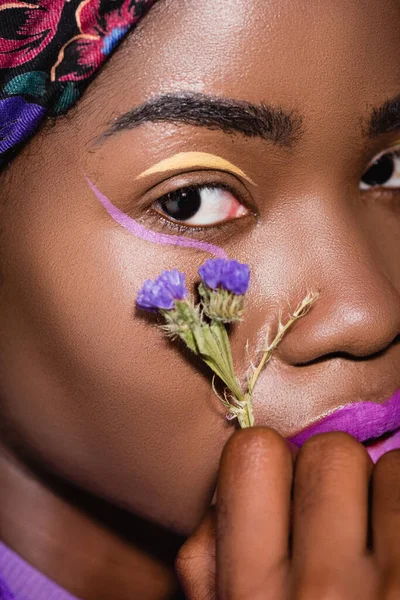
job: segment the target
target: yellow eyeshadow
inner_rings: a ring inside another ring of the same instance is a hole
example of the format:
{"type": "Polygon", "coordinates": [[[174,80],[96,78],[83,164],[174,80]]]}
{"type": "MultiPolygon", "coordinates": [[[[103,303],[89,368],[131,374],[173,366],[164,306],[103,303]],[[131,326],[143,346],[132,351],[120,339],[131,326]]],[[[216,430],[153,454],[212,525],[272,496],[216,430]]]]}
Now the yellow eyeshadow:
{"type": "Polygon", "coordinates": [[[179,169],[190,169],[201,168],[217,170],[225,170],[237,175],[253,185],[256,185],[253,180],[244,173],[241,169],[225,159],[216,155],[202,152],[182,152],[165,159],[154,165],[139,175],[136,179],[141,179],[147,176],[151,175],[179,169]]]}

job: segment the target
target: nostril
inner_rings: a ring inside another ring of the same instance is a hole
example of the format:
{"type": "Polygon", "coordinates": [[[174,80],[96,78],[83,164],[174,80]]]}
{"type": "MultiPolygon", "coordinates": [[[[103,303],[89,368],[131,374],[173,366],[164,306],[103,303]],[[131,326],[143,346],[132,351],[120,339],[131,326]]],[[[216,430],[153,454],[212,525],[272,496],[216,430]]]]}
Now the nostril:
{"type": "Polygon", "coordinates": [[[305,367],[336,359],[349,360],[356,362],[360,362],[369,361],[378,358],[386,353],[388,349],[396,345],[400,345],[400,333],[391,342],[375,352],[367,352],[363,353],[359,352],[356,354],[352,352],[341,351],[331,352],[310,360],[300,361],[296,363],[293,363],[293,366],[301,367],[305,367]]]}
{"type": "Polygon", "coordinates": [[[307,282],[307,287],[312,289],[318,287],[320,294],[318,300],[304,319],[300,320],[283,339],[276,352],[276,359],[289,366],[300,366],[327,361],[332,358],[347,360],[371,360],[398,342],[400,335],[400,291],[375,264],[371,264],[365,259],[360,265],[359,256],[353,256],[353,265],[348,265],[349,257],[346,253],[346,264],[338,264],[342,268],[336,275],[328,271],[322,276],[320,272],[313,276],[314,285],[307,282]]]}

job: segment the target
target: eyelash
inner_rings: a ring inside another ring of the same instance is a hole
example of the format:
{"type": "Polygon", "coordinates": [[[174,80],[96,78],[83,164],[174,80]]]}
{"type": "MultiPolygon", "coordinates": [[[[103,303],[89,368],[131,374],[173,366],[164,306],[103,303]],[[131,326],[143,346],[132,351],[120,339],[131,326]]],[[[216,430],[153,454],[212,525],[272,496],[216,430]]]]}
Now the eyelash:
{"type": "MultiPolygon", "coordinates": [[[[398,196],[400,193],[400,188],[387,188],[382,185],[377,185],[371,187],[367,189],[361,189],[362,193],[372,194],[376,197],[381,197],[382,199],[392,197],[395,195],[398,196]]],[[[367,173],[374,163],[379,160],[385,156],[392,156],[396,158],[396,159],[400,159],[400,147],[395,149],[390,149],[381,153],[376,155],[366,170],[363,174],[367,173]]]]}
{"type": "MultiPolygon", "coordinates": [[[[181,236],[200,237],[204,236],[205,231],[211,239],[228,230],[233,234],[242,228],[243,224],[242,221],[248,221],[248,217],[257,218],[257,211],[239,191],[232,186],[220,181],[214,179],[197,184],[182,184],[153,200],[146,211],[146,220],[151,228],[157,227],[160,231],[171,232],[181,236]],[[185,189],[192,189],[201,190],[206,188],[211,188],[224,189],[230,193],[245,207],[249,210],[249,216],[236,219],[229,219],[213,225],[204,226],[186,225],[170,219],[154,209],[155,205],[168,195],[168,193],[185,189]]],[[[367,191],[386,196],[400,193],[396,188],[388,189],[377,186],[367,191]]],[[[387,154],[400,158],[400,149],[385,151],[373,160],[375,161],[387,154]]]]}
{"type": "Polygon", "coordinates": [[[203,183],[182,185],[170,190],[169,193],[185,189],[202,190],[208,188],[223,189],[233,195],[238,201],[242,205],[249,210],[249,215],[236,219],[229,219],[213,225],[204,226],[188,225],[170,219],[154,209],[154,206],[160,203],[168,194],[164,194],[153,201],[151,205],[146,212],[146,217],[149,221],[149,227],[156,226],[163,231],[171,231],[180,235],[188,235],[191,237],[201,236],[205,231],[212,238],[212,233],[216,236],[229,228],[233,232],[241,228],[241,221],[247,221],[249,216],[255,218],[257,214],[254,206],[249,206],[249,202],[247,198],[243,198],[243,194],[233,187],[223,182],[215,180],[211,180],[203,183]]]}
{"type": "MultiPolygon", "coordinates": [[[[208,240],[212,241],[225,233],[229,233],[229,235],[233,235],[242,229],[241,219],[236,219],[219,223],[215,225],[204,227],[186,226],[182,224],[176,223],[164,217],[159,213],[148,211],[146,218],[149,228],[156,228],[162,232],[193,238],[202,238],[206,232],[208,240]]],[[[247,220],[245,217],[243,220],[247,220]]]]}

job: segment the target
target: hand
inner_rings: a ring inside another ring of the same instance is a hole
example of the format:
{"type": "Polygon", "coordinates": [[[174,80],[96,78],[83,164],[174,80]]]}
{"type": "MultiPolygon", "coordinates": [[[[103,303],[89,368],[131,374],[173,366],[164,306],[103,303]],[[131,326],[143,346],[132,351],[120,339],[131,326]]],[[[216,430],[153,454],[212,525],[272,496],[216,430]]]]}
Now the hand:
{"type": "Polygon", "coordinates": [[[252,428],[235,433],[226,445],[221,459],[216,506],[211,508],[201,525],[183,546],[177,559],[177,569],[187,600],[400,600],[400,451],[393,451],[385,455],[374,467],[364,447],[348,435],[341,433],[321,434],[310,439],[298,453],[272,429],[252,428]]]}

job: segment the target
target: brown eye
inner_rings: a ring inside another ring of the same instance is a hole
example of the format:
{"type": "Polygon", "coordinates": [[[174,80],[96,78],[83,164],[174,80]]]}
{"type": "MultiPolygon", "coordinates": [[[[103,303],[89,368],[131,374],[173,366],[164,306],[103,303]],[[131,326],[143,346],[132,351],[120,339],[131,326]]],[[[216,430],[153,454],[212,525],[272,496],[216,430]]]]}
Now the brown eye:
{"type": "Polygon", "coordinates": [[[400,188],[400,155],[396,153],[389,153],[383,155],[373,162],[361,178],[360,189],[366,190],[375,187],[400,188]]]}
{"type": "Polygon", "coordinates": [[[160,200],[159,203],[160,208],[170,217],[176,220],[186,221],[194,217],[201,207],[201,192],[199,188],[184,188],[170,193],[160,200]]]}

